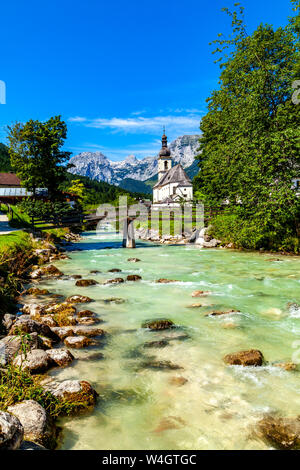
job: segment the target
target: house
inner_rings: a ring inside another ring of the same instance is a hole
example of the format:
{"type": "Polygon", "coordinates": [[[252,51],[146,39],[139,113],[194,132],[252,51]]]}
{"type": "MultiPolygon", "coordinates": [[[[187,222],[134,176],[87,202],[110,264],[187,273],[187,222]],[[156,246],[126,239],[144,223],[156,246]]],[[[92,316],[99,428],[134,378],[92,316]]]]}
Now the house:
{"type": "Polygon", "coordinates": [[[21,186],[21,182],[17,175],[11,172],[7,173],[0,173],[0,188],[20,188],[21,186]]]}
{"type": "Polygon", "coordinates": [[[172,158],[171,153],[167,145],[167,137],[164,132],[162,139],[162,147],[158,156],[158,181],[153,188],[153,200],[154,204],[167,204],[178,203],[184,200],[187,201],[192,201],[193,197],[193,187],[190,178],[188,177],[181,164],[177,164],[173,168],[172,163],[172,158]]]}
{"type": "MultiPolygon", "coordinates": [[[[21,186],[21,181],[15,173],[10,172],[8,173],[0,173],[0,202],[8,204],[15,204],[25,198],[30,197],[34,194],[25,188],[21,186]]],[[[45,198],[48,194],[48,190],[44,188],[36,188],[36,197],[45,198]]]]}

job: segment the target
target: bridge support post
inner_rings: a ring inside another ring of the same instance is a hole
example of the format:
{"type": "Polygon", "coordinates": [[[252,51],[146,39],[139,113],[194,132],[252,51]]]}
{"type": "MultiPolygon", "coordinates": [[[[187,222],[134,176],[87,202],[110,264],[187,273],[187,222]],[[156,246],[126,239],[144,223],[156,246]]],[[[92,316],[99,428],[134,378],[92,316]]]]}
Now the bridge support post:
{"type": "Polygon", "coordinates": [[[123,241],[122,246],[125,248],[134,248],[136,247],[135,240],[134,223],[134,219],[128,217],[128,218],[124,220],[123,237],[123,241]]]}

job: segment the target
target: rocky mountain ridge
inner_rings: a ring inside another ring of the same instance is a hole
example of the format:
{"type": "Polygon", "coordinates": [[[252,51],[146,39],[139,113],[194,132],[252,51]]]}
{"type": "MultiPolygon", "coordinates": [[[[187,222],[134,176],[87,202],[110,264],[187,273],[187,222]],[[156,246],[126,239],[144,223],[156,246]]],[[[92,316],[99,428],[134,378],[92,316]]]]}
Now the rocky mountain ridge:
{"type": "MultiPolygon", "coordinates": [[[[133,155],[129,155],[123,161],[112,161],[101,152],[83,152],[71,158],[69,162],[75,166],[69,170],[71,173],[89,177],[98,181],[104,181],[112,184],[119,185],[125,178],[129,178],[140,181],[144,181],[152,177],[157,174],[157,156],[152,156],[146,157],[140,160],[133,155]]],[[[181,163],[184,168],[189,167],[193,163],[195,155],[197,155],[199,146],[199,135],[184,135],[176,139],[170,143],[170,148],[172,157],[175,164],[181,163]]]]}

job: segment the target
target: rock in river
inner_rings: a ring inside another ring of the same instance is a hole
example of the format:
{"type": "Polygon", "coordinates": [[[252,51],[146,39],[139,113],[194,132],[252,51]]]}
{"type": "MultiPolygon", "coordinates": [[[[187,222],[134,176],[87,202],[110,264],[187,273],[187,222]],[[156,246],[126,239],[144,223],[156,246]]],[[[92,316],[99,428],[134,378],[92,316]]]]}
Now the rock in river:
{"type": "Polygon", "coordinates": [[[141,260],[137,258],[128,258],[128,260],[126,261],[133,262],[140,262],[141,260]]]}
{"type": "Polygon", "coordinates": [[[82,280],[77,280],[75,284],[78,287],[85,287],[94,285],[98,284],[98,282],[92,279],[80,279],[82,280]]]}
{"type": "Polygon", "coordinates": [[[148,321],[142,324],[142,328],[148,328],[151,330],[163,330],[172,328],[175,326],[173,322],[171,320],[165,319],[156,319],[158,320],[154,320],[148,321]]]}
{"type": "Polygon", "coordinates": [[[149,360],[150,361],[145,361],[141,364],[141,368],[153,369],[158,370],[175,370],[182,369],[182,367],[169,361],[149,360]]]}
{"type": "Polygon", "coordinates": [[[167,340],[163,339],[162,340],[147,342],[144,344],[144,348],[163,348],[167,346],[168,346],[169,342],[167,340]]]}
{"type": "Polygon", "coordinates": [[[8,407],[8,411],[18,418],[24,429],[24,439],[45,446],[50,449],[54,449],[56,445],[56,429],[52,419],[47,414],[44,408],[40,404],[33,400],[25,400],[15,405],[8,407]]]}
{"type": "Polygon", "coordinates": [[[67,303],[88,303],[93,301],[92,299],[86,296],[78,295],[75,295],[68,297],[66,300],[67,303]]]}
{"type": "Polygon", "coordinates": [[[265,416],[258,424],[258,432],[263,439],[265,439],[277,448],[279,449],[290,450],[294,449],[295,450],[300,449],[300,417],[294,418],[285,418],[269,416],[265,416]]]}
{"type": "Polygon", "coordinates": [[[137,281],[142,279],[142,277],[138,275],[134,274],[132,275],[128,275],[127,277],[127,281],[137,281]]]}
{"type": "Polygon", "coordinates": [[[108,272],[114,273],[121,272],[121,269],[117,268],[113,268],[113,269],[108,270],[108,272]]]}
{"type": "Polygon", "coordinates": [[[89,317],[93,317],[95,313],[90,310],[84,310],[82,311],[77,312],[77,316],[78,318],[89,317]]]}
{"type": "Polygon", "coordinates": [[[260,366],[263,364],[264,360],[263,354],[258,350],[253,349],[251,350],[242,351],[235,353],[226,355],[224,358],[225,363],[231,365],[254,366],[260,366]]]}
{"type": "Polygon", "coordinates": [[[222,311],[214,310],[205,314],[205,316],[217,316],[228,315],[232,314],[241,313],[237,310],[232,309],[234,310],[222,311]]]}
{"type": "Polygon", "coordinates": [[[207,291],[197,290],[192,293],[192,297],[203,297],[208,295],[212,293],[209,291],[207,291]]]}
{"type": "Polygon", "coordinates": [[[37,287],[31,287],[33,288],[29,288],[26,292],[25,290],[24,295],[48,295],[49,293],[50,292],[46,289],[40,289],[37,287]]]}
{"type": "Polygon", "coordinates": [[[116,284],[123,283],[124,281],[124,279],[119,277],[113,279],[109,279],[104,282],[104,284],[116,284]]]}
{"type": "Polygon", "coordinates": [[[73,330],[76,335],[81,336],[92,337],[101,336],[105,336],[106,334],[106,332],[102,329],[96,327],[84,326],[75,326],[73,330]]]}
{"type": "Polygon", "coordinates": [[[14,416],[7,412],[0,411],[0,450],[15,450],[19,448],[21,444],[23,439],[24,431],[23,427],[18,418],[14,416]]]}
{"type": "Polygon", "coordinates": [[[59,339],[55,333],[51,329],[49,326],[42,324],[25,316],[21,316],[13,325],[9,331],[8,336],[17,335],[21,333],[38,333],[38,334],[49,338],[54,341],[58,341],[59,339]]]}
{"type": "Polygon", "coordinates": [[[48,265],[50,266],[46,266],[37,269],[30,274],[30,276],[32,279],[36,279],[41,277],[44,276],[55,277],[59,277],[63,276],[63,273],[57,268],[53,265],[48,265]]]}
{"type": "Polygon", "coordinates": [[[76,403],[76,408],[74,411],[95,405],[98,394],[89,383],[85,381],[73,380],[66,380],[62,382],[51,382],[45,385],[44,389],[49,392],[61,401],[65,402],[66,401],[73,403],[76,403]]]}
{"type": "Polygon", "coordinates": [[[182,386],[189,381],[185,378],[181,376],[173,376],[175,377],[171,377],[168,382],[172,385],[178,386],[182,386]]]}
{"type": "Polygon", "coordinates": [[[51,328],[53,332],[58,335],[61,340],[64,340],[66,337],[75,335],[74,334],[73,327],[71,326],[66,326],[62,327],[55,327],[51,328]]]}
{"type": "Polygon", "coordinates": [[[88,326],[89,325],[93,325],[101,322],[104,321],[100,319],[95,317],[81,317],[77,319],[77,323],[80,325],[84,325],[88,326]]]}
{"type": "Polygon", "coordinates": [[[296,364],[292,362],[282,362],[280,363],[275,363],[274,365],[277,367],[279,367],[287,371],[293,371],[297,370],[297,364],[296,364]]]}
{"type": "Polygon", "coordinates": [[[23,370],[27,370],[33,374],[46,372],[52,365],[52,361],[44,350],[37,349],[28,352],[25,357],[25,354],[21,354],[16,357],[13,362],[14,365],[21,368],[23,370]]]}
{"type": "Polygon", "coordinates": [[[7,332],[9,331],[15,321],[16,321],[17,317],[17,316],[13,314],[7,314],[9,313],[5,314],[4,315],[2,320],[2,324],[6,331],[7,332]]]}
{"type": "Polygon", "coordinates": [[[162,278],[159,279],[154,282],[158,283],[162,283],[164,284],[178,282],[178,280],[173,280],[162,278]]]}
{"type": "Polygon", "coordinates": [[[28,349],[46,349],[42,339],[37,333],[31,333],[30,338],[26,337],[22,340],[21,336],[7,336],[0,340],[0,364],[3,366],[7,365],[10,362],[20,353],[25,344],[28,349]]]}
{"type": "Polygon", "coordinates": [[[60,348],[56,349],[50,349],[45,352],[48,356],[51,362],[56,365],[61,367],[69,365],[74,359],[74,357],[69,350],[63,348],[60,348]]]}
{"type": "Polygon", "coordinates": [[[125,299],[114,297],[110,297],[112,298],[103,299],[103,302],[108,303],[112,303],[121,304],[125,302],[125,299]]]}
{"type": "Polygon", "coordinates": [[[64,342],[67,347],[75,348],[78,349],[83,348],[90,345],[91,341],[90,339],[85,336],[69,336],[65,338],[64,342]]]}

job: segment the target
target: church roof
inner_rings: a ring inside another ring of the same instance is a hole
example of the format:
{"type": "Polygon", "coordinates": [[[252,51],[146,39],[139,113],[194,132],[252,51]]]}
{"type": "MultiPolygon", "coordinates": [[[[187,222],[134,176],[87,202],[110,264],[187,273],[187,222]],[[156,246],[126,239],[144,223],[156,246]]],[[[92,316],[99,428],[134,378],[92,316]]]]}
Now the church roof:
{"type": "Polygon", "coordinates": [[[177,164],[177,165],[173,167],[165,173],[161,179],[155,184],[154,188],[156,188],[172,183],[180,183],[181,186],[192,186],[190,178],[188,177],[181,164],[177,164]]]}

